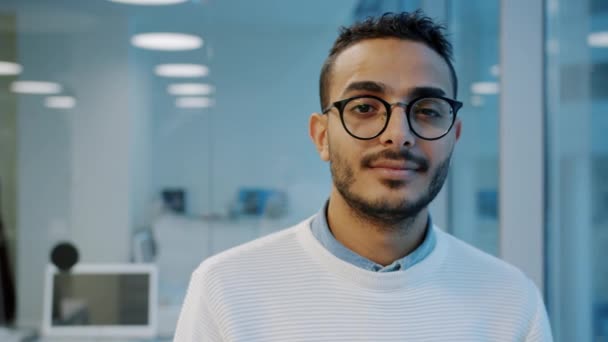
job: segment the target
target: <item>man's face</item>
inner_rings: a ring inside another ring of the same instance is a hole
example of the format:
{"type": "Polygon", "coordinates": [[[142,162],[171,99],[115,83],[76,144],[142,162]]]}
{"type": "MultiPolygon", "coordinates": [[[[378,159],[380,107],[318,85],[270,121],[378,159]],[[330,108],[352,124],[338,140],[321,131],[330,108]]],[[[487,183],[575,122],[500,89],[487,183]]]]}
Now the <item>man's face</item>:
{"type": "MultiPolygon", "coordinates": [[[[353,208],[363,215],[390,224],[414,217],[430,203],[440,190],[446,178],[453,147],[460,134],[461,122],[457,121],[449,134],[438,140],[430,141],[419,138],[411,132],[403,107],[394,107],[386,130],[379,136],[371,140],[358,140],[346,132],[341,123],[338,110],[334,107],[327,115],[314,114],[311,119],[310,132],[323,159],[330,162],[335,196],[340,196],[353,208]]],[[[358,43],[346,49],[335,59],[330,78],[329,95],[330,103],[359,95],[376,95],[390,103],[405,102],[422,95],[438,95],[453,98],[449,67],[440,55],[422,43],[396,39],[370,39],[358,43]]]]}

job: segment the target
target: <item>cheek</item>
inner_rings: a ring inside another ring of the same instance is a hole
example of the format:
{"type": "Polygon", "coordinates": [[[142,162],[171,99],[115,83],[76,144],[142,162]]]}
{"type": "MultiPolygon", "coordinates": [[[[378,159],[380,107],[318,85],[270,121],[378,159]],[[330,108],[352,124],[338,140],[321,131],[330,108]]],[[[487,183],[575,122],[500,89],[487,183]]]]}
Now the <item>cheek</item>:
{"type": "Polygon", "coordinates": [[[334,143],[329,145],[329,153],[330,161],[342,167],[347,167],[356,172],[359,168],[360,160],[355,152],[354,154],[349,148],[339,144],[334,143]]]}
{"type": "Polygon", "coordinates": [[[429,163],[431,168],[436,168],[440,164],[444,162],[450,155],[453,147],[453,143],[448,140],[443,141],[431,141],[420,146],[423,154],[429,163]]]}
{"type": "Polygon", "coordinates": [[[349,136],[343,130],[341,123],[339,127],[331,127],[331,130],[328,135],[328,153],[331,162],[337,162],[343,165],[347,165],[355,172],[360,169],[361,160],[365,150],[365,146],[361,146],[360,142],[349,136]]]}

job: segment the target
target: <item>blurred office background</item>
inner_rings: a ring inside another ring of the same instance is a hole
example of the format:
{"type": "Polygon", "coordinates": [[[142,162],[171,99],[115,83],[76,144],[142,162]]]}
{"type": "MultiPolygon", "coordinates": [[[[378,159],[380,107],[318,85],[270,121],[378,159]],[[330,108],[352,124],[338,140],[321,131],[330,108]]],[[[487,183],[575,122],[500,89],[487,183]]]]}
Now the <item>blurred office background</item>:
{"type": "Polygon", "coordinates": [[[159,338],[170,338],[191,271],[207,256],[286,227],[314,214],[324,203],[332,183],[327,165],[320,160],[307,134],[309,114],[319,110],[317,75],[340,26],[385,11],[421,9],[446,24],[455,50],[455,64],[460,80],[459,100],[463,101],[463,134],[455,153],[449,180],[432,207],[434,221],[450,233],[523,269],[537,284],[544,294],[556,341],[608,341],[608,215],[608,2],[603,0],[385,0],[288,1],[270,0],[94,0],[0,0],[0,244],[1,324],[19,330],[37,330],[42,320],[44,273],[52,247],[64,240],[77,245],[82,263],[154,263],[159,269],[159,338]],[[180,34],[166,39],[149,33],[180,34]]]}

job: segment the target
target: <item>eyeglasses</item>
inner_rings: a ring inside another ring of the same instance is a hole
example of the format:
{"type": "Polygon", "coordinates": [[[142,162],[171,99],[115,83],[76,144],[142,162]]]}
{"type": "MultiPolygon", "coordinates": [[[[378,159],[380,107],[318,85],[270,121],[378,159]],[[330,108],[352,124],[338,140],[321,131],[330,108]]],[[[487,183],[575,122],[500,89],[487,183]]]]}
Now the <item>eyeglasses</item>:
{"type": "Polygon", "coordinates": [[[324,115],[334,107],[338,109],[343,126],[348,133],[355,138],[362,140],[371,140],[382,134],[388,125],[393,107],[400,107],[404,108],[410,129],[419,138],[427,140],[436,140],[441,138],[449,132],[455,122],[457,111],[463,106],[462,102],[440,96],[432,97],[419,97],[407,103],[398,102],[391,104],[379,97],[368,95],[362,95],[349,98],[335,102],[322,111],[324,115]]]}

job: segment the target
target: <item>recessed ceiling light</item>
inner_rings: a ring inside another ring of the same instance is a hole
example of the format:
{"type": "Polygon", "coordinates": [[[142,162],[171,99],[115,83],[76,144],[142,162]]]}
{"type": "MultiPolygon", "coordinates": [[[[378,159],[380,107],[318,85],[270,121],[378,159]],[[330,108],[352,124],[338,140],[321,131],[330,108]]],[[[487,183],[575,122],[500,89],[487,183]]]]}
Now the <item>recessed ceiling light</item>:
{"type": "Polygon", "coordinates": [[[0,75],[17,75],[21,73],[22,71],[22,66],[16,63],[3,61],[0,61],[0,75]]]}
{"type": "Polygon", "coordinates": [[[52,94],[61,93],[62,89],[61,85],[52,82],[32,81],[16,81],[11,83],[11,91],[16,93],[33,94],[52,94]]]}
{"type": "Polygon", "coordinates": [[[207,67],[203,65],[191,64],[163,64],[155,67],[155,72],[158,76],[169,77],[202,77],[208,75],[209,71],[207,67]]]}
{"type": "Polygon", "coordinates": [[[196,83],[180,83],[178,84],[170,84],[168,87],[168,92],[173,95],[206,95],[210,94],[214,91],[214,87],[208,84],[196,83]]]}
{"type": "Polygon", "coordinates": [[[206,108],[214,106],[214,100],[210,98],[204,97],[181,97],[177,98],[175,103],[177,107],[182,108],[206,108]]]}
{"type": "Polygon", "coordinates": [[[199,49],[203,44],[203,39],[195,35],[179,33],[158,32],[160,33],[146,33],[138,34],[132,37],[131,42],[134,46],[145,49],[154,50],[175,51],[199,49]]]}
{"type": "Polygon", "coordinates": [[[601,31],[597,32],[594,32],[589,34],[587,40],[588,44],[592,47],[608,47],[608,31],[601,31]]]}
{"type": "Polygon", "coordinates": [[[45,106],[49,108],[62,109],[67,109],[75,107],[76,103],[76,101],[73,97],[69,96],[50,96],[45,99],[45,106]]]}
{"type": "Polygon", "coordinates": [[[499,84],[496,82],[477,82],[472,84],[471,89],[472,93],[474,94],[483,95],[498,94],[499,92],[499,84]]]}
{"type": "Polygon", "coordinates": [[[108,1],[119,3],[129,4],[136,5],[171,5],[181,3],[188,1],[189,0],[110,0],[108,1]]]}

